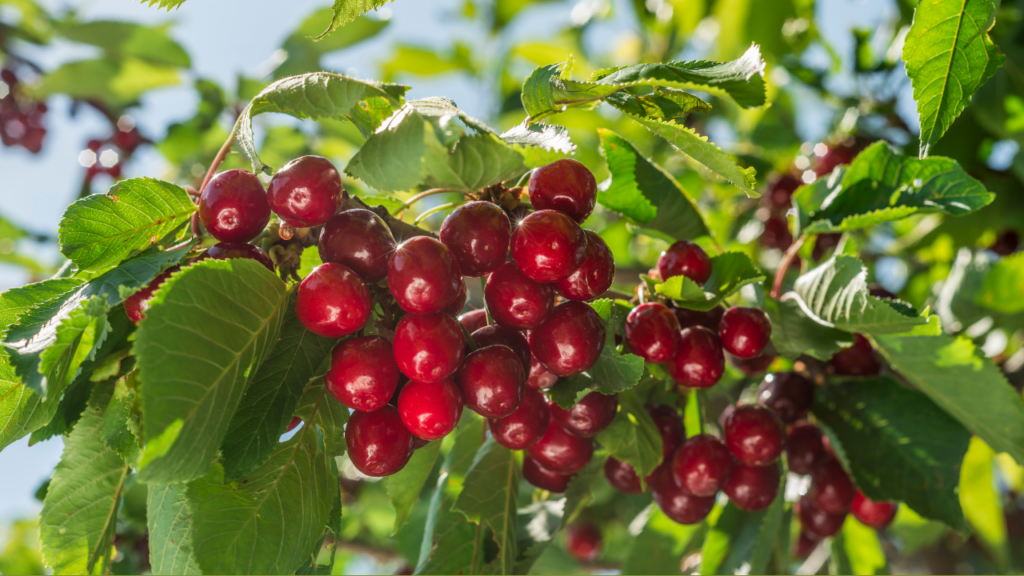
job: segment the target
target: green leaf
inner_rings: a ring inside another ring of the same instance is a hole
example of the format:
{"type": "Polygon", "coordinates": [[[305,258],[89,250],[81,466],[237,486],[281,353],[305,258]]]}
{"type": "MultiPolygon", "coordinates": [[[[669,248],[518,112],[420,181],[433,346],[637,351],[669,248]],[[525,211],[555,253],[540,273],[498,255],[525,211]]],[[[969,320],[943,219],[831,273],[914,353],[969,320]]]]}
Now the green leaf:
{"type": "Polygon", "coordinates": [[[771,505],[764,511],[759,523],[757,538],[750,559],[750,574],[770,574],[768,565],[772,555],[777,553],[780,532],[786,528],[783,522],[785,515],[785,489],[786,477],[783,473],[780,489],[771,505]]]}
{"type": "Polygon", "coordinates": [[[333,9],[333,17],[329,27],[316,38],[318,40],[322,39],[339,28],[351,22],[361,15],[371,10],[375,10],[391,0],[334,0],[333,9]]]}
{"type": "Polygon", "coordinates": [[[610,425],[597,435],[596,440],[617,459],[629,463],[641,479],[646,479],[662,462],[662,438],[657,426],[644,407],[643,400],[631,390],[618,394],[619,409],[610,425]]]}
{"type": "Polygon", "coordinates": [[[191,516],[186,503],[186,486],[181,484],[148,485],[147,498],[147,522],[150,538],[161,545],[153,546],[150,551],[150,561],[152,573],[157,575],[168,574],[197,575],[202,573],[192,553],[192,543],[191,516]]]}
{"type": "Polygon", "coordinates": [[[996,562],[1001,573],[1007,572],[1010,559],[1007,536],[1007,523],[1002,507],[1002,495],[996,490],[997,482],[994,476],[994,451],[978,437],[972,437],[963,462],[960,478],[959,497],[966,519],[976,536],[981,540],[996,562]]]}
{"type": "Polygon", "coordinates": [[[110,329],[107,317],[108,308],[104,299],[98,296],[92,296],[62,320],[55,333],[55,340],[39,354],[39,371],[47,376],[47,394],[65,390],[78,375],[80,366],[87,359],[94,359],[95,351],[103,344],[110,329]]]}
{"type": "Polygon", "coordinates": [[[155,5],[159,8],[169,10],[179,8],[186,0],[139,0],[142,2],[150,6],[154,6],[155,5]]]}
{"type": "Polygon", "coordinates": [[[394,536],[402,526],[408,522],[414,506],[417,502],[424,485],[433,469],[440,451],[441,442],[432,442],[416,450],[404,468],[395,474],[384,479],[384,484],[396,514],[394,526],[390,535],[394,536]]]}
{"type": "Polygon", "coordinates": [[[110,387],[97,387],[85,411],[67,439],[61,461],[56,468],[48,488],[40,518],[40,536],[44,561],[57,574],[102,574],[107,572],[113,555],[112,543],[116,526],[118,509],[125,481],[130,471],[129,466],[102,442],[100,435],[103,419],[103,413],[111,394],[110,387]]]}
{"type": "Polygon", "coordinates": [[[488,133],[465,136],[459,140],[454,149],[450,152],[442,146],[428,146],[426,161],[427,184],[435,188],[446,188],[458,191],[472,192],[519,176],[527,170],[522,155],[495,135],[488,133]]]}
{"type": "Polygon", "coordinates": [[[526,165],[530,168],[541,167],[572,154],[576,149],[576,145],[571,141],[567,129],[562,126],[540,123],[528,123],[524,121],[501,134],[500,138],[521,154],[526,165]]]}
{"type": "Polygon", "coordinates": [[[365,143],[349,161],[345,168],[345,173],[361,180],[372,188],[386,192],[410,190],[422,183],[426,176],[424,162],[429,138],[433,138],[432,134],[427,134],[427,124],[417,118],[417,114],[410,108],[402,108],[397,114],[384,121],[376,132],[368,138],[365,143]]]}
{"type": "Polygon", "coordinates": [[[114,391],[106,410],[101,430],[101,436],[104,444],[114,451],[133,467],[137,467],[141,451],[141,416],[138,411],[136,388],[137,384],[137,371],[117,380],[114,386],[114,391]]]}
{"type": "Polygon", "coordinates": [[[623,331],[624,315],[620,321],[620,307],[610,300],[602,299],[590,303],[605,323],[605,345],[596,363],[587,371],[596,390],[605,394],[614,394],[631,388],[639,382],[643,374],[644,362],[642,358],[630,353],[620,353],[615,347],[615,335],[623,331]]]}
{"type": "Polygon", "coordinates": [[[453,510],[462,512],[467,519],[482,526],[487,524],[499,550],[492,569],[494,573],[511,574],[515,573],[515,562],[518,555],[516,536],[518,524],[517,506],[519,491],[520,472],[514,452],[500,445],[491,437],[480,447],[466,475],[462,490],[454,504],[453,510]]]}
{"type": "Polygon", "coordinates": [[[66,63],[46,75],[38,88],[39,94],[43,96],[63,94],[75,99],[99,101],[115,108],[125,107],[137,101],[144,93],[156,89],[176,85],[180,82],[180,67],[161,64],[155,64],[136,57],[126,57],[118,60],[104,58],[89,60],[83,60],[66,63]]]}
{"type": "Polygon", "coordinates": [[[685,276],[675,276],[662,283],[656,284],[655,289],[657,293],[673,299],[678,306],[703,311],[711,310],[720,304],[728,297],[746,285],[763,281],[765,277],[764,273],[757,269],[746,254],[739,252],[728,252],[711,257],[713,269],[711,275],[702,288],[685,276]]]}
{"type": "Polygon", "coordinates": [[[140,372],[146,446],[139,476],[149,483],[185,482],[202,476],[217,453],[244,391],[253,380],[258,367],[270,352],[276,340],[289,300],[285,285],[260,263],[246,259],[208,260],[193,265],[170,277],[157,292],[136,335],[134,350],[140,372]]]}
{"type": "Polygon", "coordinates": [[[74,203],[66,210],[59,229],[60,251],[84,271],[96,272],[118,264],[133,252],[144,249],[185,224],[197,209],[185,190],[173,184],[149,178],[136,178],[116,183],[106,195],[90,195],[74,203]]]}
{"type": "Polygon", "coordinates": [[[974,295],[976,302],[992,310],[1006,314],[1014,314],[1024,311],[1024,298],[1019,297],[1024,293],[1024,253],[1019,253],[1003,258],[991,267],[984,279],[981,290],[974,295]]]}
{"type": "Polygon", "coordinates": [[[0,294],[0,333],[6,333],[7,328],[12,325],[24,314],[33,308],[47,301],[67,293],[84,283],[82,280],[74,278],[56,278],[12,288],[0,294]]]}
{"type": "Polygon", "coordinates": [[[833,566],[835,566],[833,573],[872,576],[878,574],[889,574],[886,558],[880,544],[877,531],[860,523],[853,515],[848,515],[840,533],[833,537],[831,544],[833,566]]]}
{"type": "Polygon", "coordinates": [[[613,94],[606,99],[607,103],[630,115],[668,121],[683,121],[688,113],[692,111],[709,112],[712,106],[686,91],[670,88],[655,87],[651,94],[643,95],[634,95],[624,91],[613,94]]]}
{"type": "Polygon", "coordinates": [[[774,547],[774,543],[780,532],[784,500],[784,490],[780,489],[774,501],[768,508],[755,512],[744,512],[731,503],[727,503],[721,513],[714,522],[704,542],[700,570],[700,574],[733,574],[740,570],[743,565],[749,563],[750,574],[764,574],[768,558],[774,547]]]}
{"type": "Polygon", "coordinates": [[[973,95],[995,72],[1005,59],[987,34],[995,22],[997,4],[989,0],[937,0],[918,4],[914,14],[913,22],[904,44],[902,58],[905,63],[907,75],[911,78],[921,124],[920,146],[922,158],[928,155],[929,148],[937,142],[967,105],[973,95]]]}
{"type": "Polygon", "coordinates": [[[652,505],[650,515],[640,534],[631,539],[632,543],[622,565],[622,574],[647,575],[680,574],[681,560],[686,550],[706,531],[706,524],[681,525],[671,520],[656,506],[652,505]]]}
{"type": "MultiPolygon", "coordinates": [[[[322,377],[318,377],[309,383],[298,403],[295,414],[308,423],[315,424],[320,428],[323,435],[328,455],[332,457],[342,456],[347,448],[344,436],[344,430],[350,414],[349,409],[335,399],[330,393],[326,386],[322,377]]],[[[325,358],[325,363],[318,372],[327,370],[329,360],[325,358]]]]}
{"type": "Polygon", "coordinates": [[[771,340],[780,356],[795,359],[803,353],[823,361],[829,360],[835,352],[842,348],[852,345],[853,341],[851,334],[822,324],[807,314],[796,299],[776,300],[766,297],[763,310],[768,314],[772,327],[771,340]]]}
{"type": "Polygon", "coordinates": [[[116,60],[128,56],[133,56],[152,63],[188,68],[191,64],[188,54],[180,45],[168,36],[169,26],[146,26],[134,23],[126,22],[96,20],[86,22],[74,20],[59,24],[58,30],[61,35],[71,41],[95,46],[103,50],[109,58],[116,60]]]}
{"type": "Polygon", "coordinates": [[[274,71],[275,79],[322,70],[321,57],[327,54],[354,45],[377,35],[389,25],[390,21],[365,17],[357,17],[342,31],[322,40],[318,41],[314,38],[324,30],[325,24],[333,19],[333,10],[329,7],[323,7],[311,13],[284,42],[282,48],[287,54],[287,58],[274,71]]]}

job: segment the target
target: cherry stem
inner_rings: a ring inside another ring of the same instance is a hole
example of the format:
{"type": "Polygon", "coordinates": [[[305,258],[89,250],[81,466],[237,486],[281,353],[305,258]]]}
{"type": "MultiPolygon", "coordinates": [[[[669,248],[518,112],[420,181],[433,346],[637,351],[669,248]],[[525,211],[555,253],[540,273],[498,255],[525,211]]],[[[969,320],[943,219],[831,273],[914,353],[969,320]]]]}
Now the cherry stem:
{"type": "Polygon", "coordinates": [[[698,413],[699,429],[701,434],[705,434],[705,417],[706,399],[703,390],[696,390],[698,407],[698,413]]]}
{"type": "Polygon", "coordinates": [[[232,129],[227,139],[218,152],[210,166],[205,176],[199,189],[200,196],[207,185],[212,178],[230,150],[236,138],[238,124],[237,120],[235,125],[232,129]]]}
{"type": "Polygon", "coordinates": [[[796,257],[799,250],[805,241],[807,237],[802,235],[787,249],[784,257],[777,270],[774,278],[773,287],[771,293],[772,298],[777,299],[780,295],[786,272],[796,257]]]}
{"type": "MultiPolygon", "coordinates": [[[[485,312],[485,317],[488,326],[495,324],[488,309],[487,310],[486,301],[483,308],[485,312]]],[[[485,298],[483,295],[485,289],[487,276],[480,276],[481,295],[481,299],[485,298]]]]}
{"type": "Polygon", "coordinates": [[[417,224],[428,217],[436,213],[467,203],[467,201],[460,201],[456,202],[452,202],[443,204],[430,209],[420,214],[414,219],[413,224],[417,224]]]}
{"type": "Polygon", "coordinates": [[[463,191],[445,188],[432,188],[416,194],[401,206],[396,213],[400,215],[414,203],[422,199],[433,195],[445,193],[460,193],[463,191]]]}

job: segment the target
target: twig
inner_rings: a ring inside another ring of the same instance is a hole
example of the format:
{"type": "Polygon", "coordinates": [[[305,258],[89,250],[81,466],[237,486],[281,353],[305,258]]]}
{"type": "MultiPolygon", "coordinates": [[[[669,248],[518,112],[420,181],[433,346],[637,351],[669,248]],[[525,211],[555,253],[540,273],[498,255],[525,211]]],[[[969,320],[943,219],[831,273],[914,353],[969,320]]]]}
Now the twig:
{"type": "Polygon", "coordinates": [[[776,272],[771,293],[771,298],[778,298],[784,281],[785,275],[789,267],[797,255],[797,253],[805,241],[807,236],[801,235],[789,248],[786,253],[776,272]]]}
{"type": "Polygon", "coordinates": [[[206,174],[198,191],[201,194],[216,172],[217,169],[226,157],[232,146],[236,138],[238,126],[238,120],[237,119],[227,139],[218,152],[210,166],[206,174]]]}
{"type": "Polygon", "coordinates": [[[422,199],[433,195],[445,193],[460,193],[463,191],[444,188],[432,188],[416,194],[400,207],[397,212],[400,215],[414,203],[422,199]]]}

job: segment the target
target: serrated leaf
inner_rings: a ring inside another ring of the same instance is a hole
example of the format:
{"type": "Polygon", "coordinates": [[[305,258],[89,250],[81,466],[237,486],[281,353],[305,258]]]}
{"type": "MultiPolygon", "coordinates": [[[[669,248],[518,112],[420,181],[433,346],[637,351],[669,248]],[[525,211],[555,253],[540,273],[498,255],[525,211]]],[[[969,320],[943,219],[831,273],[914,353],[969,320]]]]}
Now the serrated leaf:
{"type": "Polygon", "coordinates": [[[180,7],[186,0],[140,0],[141,2],[151,6],[156,6],[161,9],[165,9],[169,11],[180,7]]]}
{"type": "Polygon", "coordinates": [[[641,95],[635,95],[625,91],[615,93],[606,98],[607,103],[630,115],[668,121],[683,121],[690,111],[709,112],[712,106],[686,91],[672,88],[655,87],[651,94],[641,95]]]}
{"type": "Polygon", "coordinates": [[[139,458],[141,454],[141,431],[140,427],[141,419],[137,409],[137,396],[135,388],[137,384],[137,373],[132,373],[120,379],[114,384],[114,391],[104,415],[100,432],[102,440],[107,447],[114,451],[131,466],[137,467],[139,458]]]}
{"type": "Polygon", "coordinates": [[[499,550],[490,573],[513,574],[518,553],[516,537],[518,516],[517,509],[520,475],[519,466],[512,451],[500,445],[491,437],[480,447],[466,475],[462,490],[454,503],[453,510],[461,512],[472,522],[488,526],[499,550]]]}
{"type": "Polygon", "coordinates": [[[614,394],[634,387],[640,380],[643,374],[644,362],[642,358],[630,353],[620,353],[615,347],[615,335],[622,332],[622,324],[625,318],[620,315],[619,307],[612,301],[605,299],[590,303],[605,323],[605,345],[597,361],[586,373],[593,380],[592,385],[599,391],[606,394],[614,394]]]}
{"type": "Polygon", "coordinates": [[[596,436],[598,443],[616,458],[631,465],[641,479],[647,478],[661,463],[663,454],[661,433],[645,408],[642,399],[631,391],[626,391],[618,395],[619,409],[610,425],[596,436]]]}
{"type": "Polygon", "coordinates": [[[1006,314],[1014,314],[1024,311],[1024,298],[1020,298],[1024,291],[1024,253],[1018,253],[1002,259],[993,265],[984,278],[982,288],[973,296],[976,302],[992,310],[1006,314]]]}
{"type": "Polygon", "coordinates": [[[84,281],[74,278],[57,278],[38,282],[19,287],[12,288],[0,294],[0,333],[6,333],[8,327],[15,323],[18,318],[36,306],[68,292],[81,285],[84,281]]]}
{"type": "Polygon", "coordinates": [[[361,15],[371,10],[375,10],[392,0],[334,0],[333,7],[333,18],[328,28],[315,39],[319,40],[322,39],[339,28],[351,22],[361,15]]]}
{"type": "Polygon", "coordinates": [[[852,334],[820,323],[807,314],[796,299],[780,300],[766,298],[763,309],[768,314],[772,327],[771,340],[779,355],[792,359],[805,354],[823,361],[829,360],[836,351],[853,344],[852,334]]]}
{"type": "Polygon", "coordinates": [[[441,442],[432,442],[416,450],[404,468],[395,474],[384,479],[384,485],[396,514],[395,522],[391,533],[393,537],[399,529],[409,521],[413,508],[416,503],[425,483],[433,469],[440,451],[441,442]]]}
{"type": "Polygon", "coordinates": [[[72,311],[56,330],[54,341],[40,353],[38,370],[47,376],[47,391],[63,391],[77,376],[81,365],[87,359],[93,359],[95,351],[103,344],[111,328],[107,319],[108,306],[102,297],[93,296],[82,302],[80,307],[72,311]]]}
{"type": "Polygon", "coordinates": [[[541,167],[572,154],[576,149],[576,145],[571,141],[567,129],[562,126],[539,123],[529,123],[525,121],[500,134],[500,138],[511,146],[522,155],[526,166],[533,168],[541,167]]]}
{"type": "Polygon", "coordinates": [[[742,287],[753,283],[762,282],[765,278],[764,273],[757,269],[746,254],[739,252],[729,252],[712,257],[712,274],[702,287],[685,276],[675,276],[662,283],[655,284],[655,292],[674,300],[677,306],[691,309],[705,311],[713,309],[742,287]]]}
{"type": "MultiPolygon", "coordinates": [[[[294,413],[306,422],[317,425],[321,429],[328,455],[332,457],[342,456],[347,450],[344,434],[345,427],[350,415],[349,409],[332,397],[321,376],[309,382],[294,413]]],[[[329,359],[325,359],[319,371],[327,371],[329,359]]]]}
{"type": "Polygon", "coordinates": [[[182,484],[148,485],[147,498],[147,523],[150,537],[153,541],[163,544],[151,547],[149,559],[152,573],[158,575],[195,575],[202,574],[192,554],[192,546],[191,515],[186,504],[186,486],[182,484]]]}
{"type": "Polygon", "coordinates": [[[425,167],[428,185],[435,188],[446,188],[457,191],[472,192],[522,175],[527,169],[522,155],[499,138],[489,133],[462,136],[450,153],[444,146],[428,146],[425,167]]]}
{"type": "Polygon", "coordinates": [[[392,116],[386,119],[349,161],[345,168],[345,173],[361,180],[375,189],[387,192],[413,189],[425,179],[424,157],[427,150],[427,138],[433,138],[427,131],[426,124],[416,118],[417,114],[410,108],[402,108],[392,116]],[[409,114],[415,116],[406,121],[409,114]]]}
{"type": "Polygon", "coordinates": [[[768,558],[766,554],[772,548],[780,530],[784,500],[784,490],[780,489],[774,501],[768,508],[755,512],[744,512],[729,502],[711,527],[703,545],[700,569],[700,574],[735,574],[746,564],[750,564],[750,574],[764,573],[768,558]],[[755,560],[762,565],[754,566],[755,560]]]}

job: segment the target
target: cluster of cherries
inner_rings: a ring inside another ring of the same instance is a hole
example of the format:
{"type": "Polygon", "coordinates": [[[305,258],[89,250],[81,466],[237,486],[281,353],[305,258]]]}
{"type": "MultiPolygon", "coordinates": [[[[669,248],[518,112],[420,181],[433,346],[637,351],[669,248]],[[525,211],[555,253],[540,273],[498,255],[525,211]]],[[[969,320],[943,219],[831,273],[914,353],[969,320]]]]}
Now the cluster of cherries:
{"type": "Polygon", "coordinates": [[[25,96],[20,88],[18,79],[14,71],[10,69],[2,69],[0,73],[0,82],[5,85],[4,95],[0,100],[0,141],[6,147],[20,146],[33,153],[37,153],[41,151],[46,131],[43,120],[47,112],[47,106],[45,102],[37,101],[25,96]]]}
{"type": "Polygon", "coordinates": [[[95,154],[99,154],[104,147],[111,147],[120,152],[118,160],[110,166],[104,166],[101,162],[95,161],[86,168],[85,181],[88,183],[101,174],[105,174],[116,180],[121,177],[123,158],[130,157],[141,144],[147,141],[141,134],[133,122],[119,122],[114,127],[114,131],[110,136],[103,138],[95,138],[88,140],[85,148],[95,154]]]}

